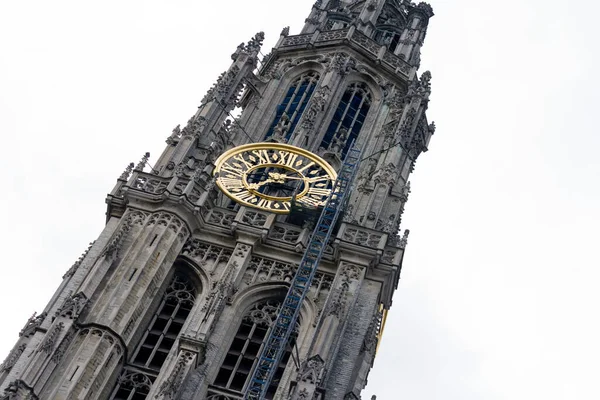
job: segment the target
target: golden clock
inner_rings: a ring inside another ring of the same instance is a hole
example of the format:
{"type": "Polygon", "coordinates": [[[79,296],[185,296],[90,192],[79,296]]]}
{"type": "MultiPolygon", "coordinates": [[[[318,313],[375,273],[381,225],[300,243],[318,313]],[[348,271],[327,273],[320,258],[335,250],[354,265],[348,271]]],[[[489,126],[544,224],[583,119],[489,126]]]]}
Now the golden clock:
{"type": "Polygon", "coordinates": [[[290,212],[292,198],[295,196],[297,202],[305,206],[316,207],[323,205],[329,196],[337,175],[333,167],[320,157],[306,150],[291,145],[275,143],[253,143],[236,147],[222,154],[215,162],[215,176],[217,186],[230,198],[244,205],[269,211],[276,213],[285,214],[290,212]]]}

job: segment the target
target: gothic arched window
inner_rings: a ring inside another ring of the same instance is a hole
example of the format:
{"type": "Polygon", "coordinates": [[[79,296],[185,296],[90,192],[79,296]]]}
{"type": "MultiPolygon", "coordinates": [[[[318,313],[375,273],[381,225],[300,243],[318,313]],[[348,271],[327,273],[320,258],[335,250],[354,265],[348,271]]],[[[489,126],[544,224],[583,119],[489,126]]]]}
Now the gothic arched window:
{"type": "Polygon", "coordinates": [[[366,85],[358,82],[350,84],[343,95],[330,124],[321,143],[320,148],[339,154],[342,158],[347,152],[352,141],[356,139],[362,127],[371,104],[371,95],[366,85]]]}
{"type": "Polygon", "coordinates": [[[290,138],[303,112],[307,105],[319,79],[319,74],[315,72],[307,72],[302,75],[293,82],[289,88],[282,102],[278,105],[275,117],[264,139],[274,138],[286,140],[290,138]]]}
{"type": "Polygon", "coordinates": [[[165,292],[158,307],[149,324],[138,346],[134,352],[128,365],[124,368],[110,397],[111,400],[144,400],[149,393],[151,385],[155,380],[195,303],[196,293],[195,285],[182,273],[176,272],[165,292]]]}
{"type": "MultiPolygon", "coordinates": [[[[276,319],[281,302],[273,300],[255,304],[244,316],[223,363],[220,368],[211,391],[207,394],[220,395],[215,389],[222,389],[227,393],[232,394],[236,392],[242,392],[247,386],[253,372],[256,367],[263,344],[276,319]]],[[[291,354],[291,348],[295,342],[296,332],[290,338],[289,343],[266,394],[266,399],[272,399],[275,393],[288,361],[291,354]]]]}
{"type": "Polygon", "coordinates": [[[391,29],[381,29],[376,31],[375,40],[379,43],[386,46],[390,50],[388,51],[394,52],[398,46],[400,41],[401,33],[391,29]]]}

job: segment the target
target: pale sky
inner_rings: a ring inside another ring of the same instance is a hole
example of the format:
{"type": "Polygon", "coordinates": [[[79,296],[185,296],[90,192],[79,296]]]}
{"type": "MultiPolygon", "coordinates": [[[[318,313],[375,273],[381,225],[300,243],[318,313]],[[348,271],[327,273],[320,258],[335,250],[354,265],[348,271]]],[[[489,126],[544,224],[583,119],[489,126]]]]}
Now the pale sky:
{"type": "MultiPolygon", "coordinates": [[[[422,70],[431,69],[433,90],[428,115],[438,126],[427,153],[421,155],[412,178],[412,193],[404,214],[403,227],[412,230],[401,277],[380,350],[362,399],[377,393],[378,400],[463,400],[600,399],[600,357],[600,261],[597,252],[600,192],[600,137],[596,119],[600,103],[598,2],[587,1],[525,0],[520,2],[431,0],[434,11],[422,56],[422,70]]],[[[3,141],[0,165],[3,172],[0,289],[1,316],[0,360],[6,356],[30,314],[43,309],[66,271],[104,227],[105,197],[126,165],[151,151],[150,164],[158,157],[174,125],[186,123],[217,76],[228,67],[235,47],[262,29],[268,36],[262,53],[268,52],[284,26],[291,25],[291,34],[299,33],[313,0],[209,1],[204,0],[56,1],[33,0],[0,2],[0,131],[3,141]]]]}

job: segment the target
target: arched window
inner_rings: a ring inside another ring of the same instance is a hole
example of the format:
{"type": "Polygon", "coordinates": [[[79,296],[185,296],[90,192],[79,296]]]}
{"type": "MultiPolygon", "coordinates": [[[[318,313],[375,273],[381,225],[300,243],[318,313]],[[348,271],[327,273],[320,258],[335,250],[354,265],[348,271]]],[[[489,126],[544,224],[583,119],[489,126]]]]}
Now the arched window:
{"type": "Polygon", "coordinates": [[[292,83],[288,90],[284,99],[277,108],[275,117],[264,139],[275,138],[281,140],[290,138],[297,124],[313,93],[319,78],[319,74],[315,72],[307,72],[302,75],[292,83]]]}
{"type": "Polygon", "coordinates": [[[322,141],[320,147],[325,150],[337,153],[342,157],[346,154],[352,141],[356,139],[362,127],[371,104],[371,94],[364,83],[352,83],[345,91],[322,141]]]}
{"type": "Polygon", "coordinates": [[[386,46],[390,50],[388,51],[394,52],[398,46],[400,41],[401,33],[394,30],[388,29],[382,29],[376,31],[375,40],[379,43],[386,46]]]}
{"type": "Polygon", "coordinates": [[[195,285],[189,280],[187,276],[178,271],[175,274],[163,296],[161,302],[130,361],[119,377],[110,398],[116,400],[144,400],[149,393],[151,385],[155,380],[195,303],[196,294],[195,285]]]}
{"type": "MultiPolygon", "coordinates": [[[[263,343],[276,319],[281,301],[269,300],[254,305],[244,316],[228,352],[208,395],[212,399],[211,395],[215,396],[240,393],[246,388],[253,372],[256,367],[263,343]]],[[[275,393],[288,361],[291,354],[291,348],[295,342],[297,334],[295,332],[290,338],[289,344],[278,367],[273,380],[267,391],[266,399],[272,399],[275,393]]],[[[219,399],[225,397],[213,397],[219,399]]]]}

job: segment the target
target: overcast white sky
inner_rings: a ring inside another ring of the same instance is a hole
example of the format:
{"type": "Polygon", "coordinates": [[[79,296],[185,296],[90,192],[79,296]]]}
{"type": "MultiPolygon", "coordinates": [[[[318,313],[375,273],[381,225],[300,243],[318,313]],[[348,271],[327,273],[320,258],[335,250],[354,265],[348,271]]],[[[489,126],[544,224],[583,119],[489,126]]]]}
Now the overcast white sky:
{"type": "MultiPolygon", "coordinates": [[[[380,351],[362,398],[377,394],[379,400],[600,399],[600,349],[598,232],[600,192],[600,135],[596,123],[600,103],[598,1],[525,0],[520,2],[431,0],[437,16],[432,19],[424,49],[422,67],[433,72],[433,91],[428,115],[438,124],[428,152],[420,157],[412,179],[413,190],[405,212],[403,228],[412,229],[402,275],[380,351]]],[[[126,165],[150,150],[155,161],[174,125],[186,122],[218,75],[227,68],[236,45],[263,29],[268,37],[262,53],[269,51],[283,26],[290,25],[292,35],[299,32],[313,0],[235,0],[212,2],[205,0],[56,1],[3,1],[0,5],[0,132],[2,136],[0,167],[3,173],[0,289],[0,360],[8,353],[28,316],[44,307],[66,271],[101,230],[104,222],[105,197],[126,165]]]]}

